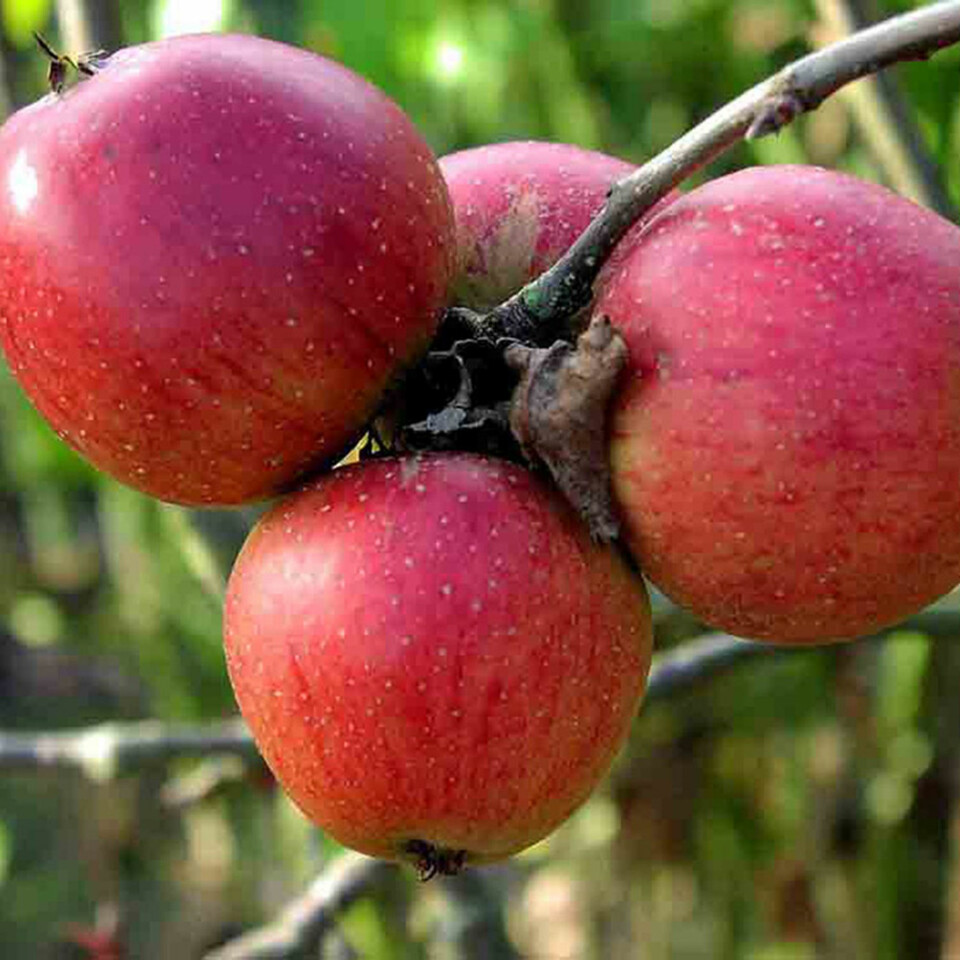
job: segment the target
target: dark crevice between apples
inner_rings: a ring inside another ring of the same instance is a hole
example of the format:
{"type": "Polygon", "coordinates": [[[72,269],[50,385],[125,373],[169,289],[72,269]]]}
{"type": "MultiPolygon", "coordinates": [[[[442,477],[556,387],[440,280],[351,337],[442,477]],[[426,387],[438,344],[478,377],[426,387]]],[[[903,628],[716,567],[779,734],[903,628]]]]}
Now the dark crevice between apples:
{"type": "MultiPolygon", "coordinates": [[[[625,342],[606,316],[587,322],[597,276],[619,241],[637,216],[619,216],[614,230],[599,228],[607,208],[554,266],[484,316],[460,305],[448,309],[429,354],[407,382],[401,403],[389,405],[390,417],[382,419],[394,450],[461,450],[501,456],[548,472],[561,492],[582,517],[595,541],[610,542],[618,536],[619,525],[612,498],[606,427],[607,409],[628,357],[625,342]]],[[[615,187],[608,195],[609,208],[615,195],[615,187]]]]}
{"type": "Polygon", "coordinates": [[[485,318],[461,308],[449,309],[432,348],[376,422],[361,456],[376,455],[382,450],[409,452],[429,450],[467,451],[498,456],[545,471],[587,524],[594,539],[607,543],[617,537],[619,526],[611,494],[607,445],[606,418],[609,402],[627,360],[627,347],[607,317],[595,317],[578,337],[574,331],[582,322],[582,311],[573,314],[562,337],[544,337],[542,330],[556,324],[541,324],[534,336],[528,332],[529,316],[518,327],[498,322],[488,327],[485,318]],[[503,329],[522,336],[496,336],[503,329]]]}

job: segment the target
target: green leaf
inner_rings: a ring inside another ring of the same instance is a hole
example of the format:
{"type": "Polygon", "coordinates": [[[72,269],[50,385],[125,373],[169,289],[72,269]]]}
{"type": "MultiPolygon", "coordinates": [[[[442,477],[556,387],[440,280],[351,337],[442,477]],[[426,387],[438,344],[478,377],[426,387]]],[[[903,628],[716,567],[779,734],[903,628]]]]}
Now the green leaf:
{"type": "Polygon", "coordinates": [[[4,32],[16,46],[25,47],[34,43],[33,32],[43,30],[49,20],[51,9],[51,0],[0,0],[2,4],[2,19],[4,32]]]}

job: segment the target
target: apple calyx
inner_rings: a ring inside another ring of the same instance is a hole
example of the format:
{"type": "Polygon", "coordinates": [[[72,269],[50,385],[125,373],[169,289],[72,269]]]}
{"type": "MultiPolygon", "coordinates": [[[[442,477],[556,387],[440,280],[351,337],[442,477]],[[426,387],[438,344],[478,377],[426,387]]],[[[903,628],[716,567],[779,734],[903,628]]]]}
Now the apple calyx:
{"type": "Polygon", "coordinates": [[[75,59],[67,55],[58,53],[39,32],[34,31],[33,35],[42,52],[47,56],[50,62],[48,67],[47,78],[48,85],[54,94],[60,94],[65,86],[68,69],[72,69],[79,77],[88,77],[92,76],[101,69],[109,54],[104,50],[89,51],[80,55],[75,59]]]}
{"type": "Polygon", "coordinates": [[[413,865],[421,882],[426,882],[437,876],[454,876],[460,873],[464,867],[467,859],[467,850],[438,846],[420,839],[413,839],[403,844],[402,853],[413,865]]]}

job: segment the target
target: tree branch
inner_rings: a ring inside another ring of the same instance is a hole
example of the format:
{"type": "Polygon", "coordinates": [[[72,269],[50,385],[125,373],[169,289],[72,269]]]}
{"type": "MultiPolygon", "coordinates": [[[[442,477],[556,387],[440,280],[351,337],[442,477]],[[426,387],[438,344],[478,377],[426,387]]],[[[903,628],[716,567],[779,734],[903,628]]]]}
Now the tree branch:
{"type": "Polygon", "coordinates": [[[746,640],[720,633],[711,633],[683,643],[667,652],[656,656],[652,666],[643,703],[665,700],[741,663],[745,660],[782,653],[790,649],[746,640]]]}
{"type": "MultiPolygon", "coordinates": [[[[259,762],[259,755],[245,724],[239,719],[194,725],[171,725],[158,721],[101,724],[81,729],[50,732],[0,732],[0,774],[22,771],[55,771],[78,772],[92,779],[106,780],[148,763],[168,762],[174,759],[226,755],[259,762]]],[[[708,633],[655,656],[648,680],[646,702],[669,698],[710,679],[722,671],[759,656],[796,654],[821,648],[777,646],[745,640],[721,633],[708,633]]],[[[960,611],[929,610],[875,635],[874,640],[902,630],[916,630],[936,638],[960,638],[960,611]]]]}
{"type": "Polygon", "coordinates": [[[960,1],[944,0],[889,19],[801,58],[724,106],[630,176],[615,185],[603,209],[562,258],[546,272],[492,312],[482,323],[488,336],[513,338],[542,345],[550,345],[565,321],[590,303],[594,279],[618,243],[643,214],[687,177],[743,139],[757,138],[780,130],[803,113],[814,109],[827,97],[850,82],[901,61],[927,58],[937,51],[960,40],[960,1]]]}
{"type": "Polygon", "coordinates": [[[158,721],[147,721],[132,723],[107,723],[81,729],[38,733],[0,732],[0,773],[27,770],[77,771],[92,780],[109,780],[128,770],[146,763],[165,762],[182,757],[230,754],[253,760],[259,757],[256,748],[244,724],[239,719],[195,726],[174,726],[158,721]]]}
{"type": "MultiPolygon", "coordinates": [[[[745,661],[762,656],[801,655],[805,652],[823,652],[839,650],[847,644],[803,646],[778,645],[742,639],[721,633],[708,633],[683,643],[654,658],[645,699],[646,703],[666,699],[690,689],[745,661]]],[[[904,632],[918,632],[939,640],[955,640],[960,638],[960,611],[931,609],[856,642],[880,641],[892,634],[904,632]]]]}
{"type": "MultiPolygon", "coordinates": [[[[397,865],[348,853],[340,856],[314,880],[304,893],[286,906],[278,918],[207,953],[203,960],[288,960],[308,956],[324,938],[334,934],[337,918],[354,903],[384,881],[397,865]]],[[[505,931],[499,898],[491,895],[491,887],[479,873],[469,872],[458,876],[442,878],[441,885],[449,904],[443,919],[442,939],[446,954],[464,960],[515,960],[518,956],[505,931]]]]}
{"type": "MultiPolygon", "coordinates": [[[[240,719],[192,726],[176,726],[157,721],[100,724],[82,729],[51,732],[0,732],[0,772],[43,771],[77,772],[93,780],[108,780],[146,763],[166,762],[183,757],[230,755],[252,761],[259,756],[248,730],[240,719]]],[[[743,659],[771,649],[762,645],[723,635],[708,635],[655,658],[647,689],[647,699],[667,696],[743,659]]]]}
{"type": "Polygon", "coordinates": [[[305,956],[331,928],[339,915],[398,867],[393,864],[350,853],[340,856],[316,878],[304,894],[289,904],[274,921],[207,953],[204,960],[274,960],[305,956]]]}

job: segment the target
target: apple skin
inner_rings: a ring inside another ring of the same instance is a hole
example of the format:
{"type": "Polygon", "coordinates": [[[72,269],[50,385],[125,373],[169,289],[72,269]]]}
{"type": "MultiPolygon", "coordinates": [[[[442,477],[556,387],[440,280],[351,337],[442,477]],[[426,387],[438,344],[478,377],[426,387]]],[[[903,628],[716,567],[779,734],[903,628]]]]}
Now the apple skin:
{"type": "Polygon", "coordinates": [[[612,185],[636,170],[632,164],[605,154],[562,143],[517,141],[472,148],[442,157],[439,161],[454,205],[457,235],[457,271],[453,289],[454,302],[482,313],[502,302],[555,263],[599,212],[612,185]]]}
{"type": "Polygon", "coordinates": [[[93,77],[16,113],[0,130],[0,342],[16,379],[61,437],[113,477],[165,500],[189,504],[235,504],[260,499],[291,485],[309,467],[336,458],[358,436],[390,381],[426,348],[445,302],[454,256],[452,209],[435,158],[403,112],[387,97],[346,68],[302,50],[246,35],[195,35],[122,49],[93,77]]]}
{"type": "Polygon", "coordinates": [[[960,579],[960,234],[954,225],[876,185],[813,167],[775,166],[744,170],[702,186],[662,211],[605,276],[595,309],[619,327],[629,346],[630,364],[612,409],[610,444],[613,484],[629,548],[654,584],[705,622],[744,637],[787,643],[825,642],[864,635],[900,621],[950,590],[960,579]]]}
{"type": "Polygon", "coordinates": [[[239,705],[268,764],[302,811],[341,843],[375,857],[416,860],[411,841],[464,854],[467,865],[501,859],[543,838],[571,813],[604,775],[626,735],[645,687],[651,652],[651,620],[645,586],[614,550],[592,543],[584,526],[553,491],[522,467],[469,455],[437,455],[369,461],[337,470],[274,507],[252,532],[231,574],[225,606],[225,658],[239,705]]]}

